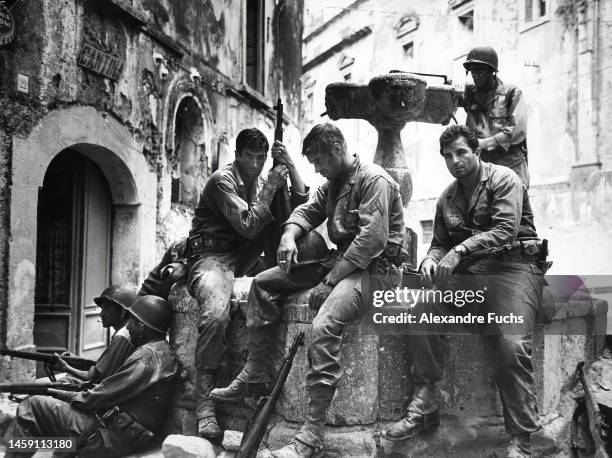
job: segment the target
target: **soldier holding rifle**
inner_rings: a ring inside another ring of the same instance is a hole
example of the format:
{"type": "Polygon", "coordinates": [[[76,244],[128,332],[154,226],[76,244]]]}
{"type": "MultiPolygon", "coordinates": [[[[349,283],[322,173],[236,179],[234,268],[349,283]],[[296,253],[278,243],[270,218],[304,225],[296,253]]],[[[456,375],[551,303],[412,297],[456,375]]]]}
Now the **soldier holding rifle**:
{"type": "MultiPolygon", "coordinates": [[[[84,452],[89,456],[122,456],[150,443],[154,436],[161,428],[170,402],[178,365],[166,339],[166,333],[171,320],[172,312],[167,302],[157,296],[145,296],[137,299],[130,308],[131,316],[127,326],[131,342],[137,348],[115,372],[87,391],[79,392],[48,388],[49,396],[32,396],[21,402],[17,411],[17,415],[10,425],[5,435],[5,442],[31,437],[76,437],[77,452],[84,452]]],[[[6,457],[21,457],[24,453],[14,453],[9,450],[6,457]]]]}
{"type": "MultiPolygon", "coordinates": [[[[226,348],[226,328],[229,321],[229,307],[235,273],[245,273],[263,251],[263,229],[274,220],[270,208],[275,192],[285,184],[288,175],[292,183],[291,202],[293,207],[307,200],[307,190],[297,170],[284,145],[280,142],[275,142],[272,148],[272,155],[279,164],[270,170],[266,180],[261,175],[267,156],[269,146],[268,141],[262,132],[254,128],[241,130],[236,139],[236,156],[234,162],[219,169],[208,178],[193,219],[192,226],[185,248],[185,256],[188,260],[188,279],[189,291],[198,303],[200,310],[196,348],[196,395],[198,426],[198,435],[208,439],[217,439],[223,435],[217,423],[214,401],[208,397],[215,384],[217,372],[226,348]]],[[[143,285],[141,292],[157,294],[156,283],[167,293],[167,283],[155,281],[151,276],[143,285]]]]}
{"type": "Polygon", "coordinates": [[[285,224],[277,254],[279,266],[262,272],[254,278],[248,298],[247,323],[249,334],[248,356],[245,368],[227,388],[213,390],[210,396],[220,400],[235,400],[265,392],[270,377],[266,370],[274,333],[281,319],[283,302],[288,295],[298,290],[314,287],[309,302],[310,307],[319,311],[312,325],[312,344],[308,350],[309,366],[307,381],[310,395],[307,421],[289,445],[273,454],[278,457],[310,457],[323,446],[325,416],[342,375],[340,348],[343,330],[346,324],[361,317],[361,306],[368,301],[370,279],[378,280],[389,288],[396,269],[392,262],[398,254],[404,231],[403,210],[398,184],[379,166],[361,163],[359,158],[349,152],[341,131],[332,124],[321,124],[314,127],[304,140],[302,152],[314,166],[316,171],[327,179],[310,201],[296,208],[285,224]],[[329,237],[338,247],[337,255],[319,262],[302,265],[296,241],[327,220],[329,237]]]}

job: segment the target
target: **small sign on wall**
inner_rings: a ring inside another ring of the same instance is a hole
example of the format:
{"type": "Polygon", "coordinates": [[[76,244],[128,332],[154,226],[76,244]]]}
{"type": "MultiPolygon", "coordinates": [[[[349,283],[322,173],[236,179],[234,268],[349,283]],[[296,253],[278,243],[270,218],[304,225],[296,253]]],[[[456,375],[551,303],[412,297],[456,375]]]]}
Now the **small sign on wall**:
{"type": "Polygon", "coordinates": [[[30,93],[29,92],[29,77],[25,75],[21,74],[17,74],[17,91],[26,94],[30,93]]]}
{"type": "Polygon", "coordinates": [[[108,53],[102,51],[92,46],[87,43],[83,43],[83,46],[79,55],[77,63],[81,66],[111,79],[117,79],[123,69],[124,61],[108,53]]]}

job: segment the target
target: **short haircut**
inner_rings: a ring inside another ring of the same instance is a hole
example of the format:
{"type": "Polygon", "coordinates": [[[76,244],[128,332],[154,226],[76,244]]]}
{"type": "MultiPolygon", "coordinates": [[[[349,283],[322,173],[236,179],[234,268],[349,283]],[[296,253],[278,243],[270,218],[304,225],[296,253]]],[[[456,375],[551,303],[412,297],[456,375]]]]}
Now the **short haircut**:
{"type": "Polygon", "coordinates": [[[302,155],[307,156],[318,150],[325,153],[330,153],[334,143],[339,143],[344,150],[346,147],[346,143],[342,132],[335,126],[329,123],[315,125],[303,140],[302,155]]]}
{"type": "Polygon", "coordinates": [[[479,145],[478,138],[474,130],[464,125],[456,124],[458,125],[452,125],[445,129],[439,138],[440,148],[440,154],[443,155],[443,148],[457,139],[463,136],[466,140],[467,144],[474,153],[479,145]]]}
{"type": "Polygon", "coordinates": [[[263,151],[267,152],[269,148],[269,143],[265,135],[261,131],[256,128],[248,128],[241,131],[236,138],[236,152],[241,153],[244,149],[248,147],[254,150],[259,151],[263,151]]]}

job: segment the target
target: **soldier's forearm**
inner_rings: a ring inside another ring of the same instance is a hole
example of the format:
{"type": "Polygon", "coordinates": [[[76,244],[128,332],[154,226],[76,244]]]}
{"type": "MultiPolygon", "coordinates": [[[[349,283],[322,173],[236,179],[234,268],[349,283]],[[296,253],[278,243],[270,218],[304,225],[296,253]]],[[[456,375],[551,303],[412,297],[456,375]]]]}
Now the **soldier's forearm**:
{"type": "Polygon", "coordinates": [[[306,187],[294,164],[293,166],[288,168],[289,172],[289,176],[291,183],[293,191],[302,194],[306,194],[306,187]]]}
{"type": "Polygon", "coordinates": [[[276,189],[271,185],[267,183],[263,186],[263,187],[259,194],[258,199],[258,200],[269,208],[270,208],[276,189]]]}
{"type": "Polygon", "coordinates": [[[356,265],[344,258],[340,258],[336,264],[328,274],[325,278],[326,283],[332,286],[336,285],[344,278],[359,268],[356,265]]]}
{"type": "Polygon", "coordinates": [[[304,231],[299,225],[290,223],[284,226],[284,230],[282,236],[292,238],[293,240],[297,240],[303,233],[304,231]]]}

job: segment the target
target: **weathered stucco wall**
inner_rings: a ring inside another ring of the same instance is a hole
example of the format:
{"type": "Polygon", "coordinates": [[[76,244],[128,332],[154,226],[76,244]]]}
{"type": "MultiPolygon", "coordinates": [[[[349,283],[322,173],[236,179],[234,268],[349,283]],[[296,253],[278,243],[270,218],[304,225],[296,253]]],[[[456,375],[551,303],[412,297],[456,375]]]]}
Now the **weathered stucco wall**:
{"type": "Polygon", "coordinates": [[[272,141],[274,113],[271,107],[276,100],[279,83],[287,117],[285,139],[294,152],[301,142],[297,124],[300,111],[300,66],[303,0],[290,1],[282,10],[280,35],[283,45],[277,52],[274,0],[265,0],[265,86],[259,94],[244,85],[244,1],[195,1],[140,0],[129,3],[111,0],[70,0],[63,2],[44,0],[36,2],[15,2],[11,5],[17,28],[15,41],[0,48],[0,133],[0,250],[0,344],[32,345],[33,281],[35,277],[37,192],[51,159],[66,147],[73,147],[99,165],[109,183],[113,198],[112,282],[139,284],[169,243],[189,231],[194,202],[171,202],[172,181],[180,172],[182,150],[178,143],[188,143],[190,132],[197,132],[196,145],[186,158],[193,169],[195,202],[209,172],[233,159],[235,135],[244,127],[259,127],[272,141]],[[108,78],[77,64],[85,42],[124,61],[123,68],[116,78],[108,78]],[[28,94],[17,92],[17,73],[29,77],[28,94]],[[187,118],[180,112],[186,105],[192,108],[187,118]],[[185,123],[194,125],[185,131],[185,123]]]}

